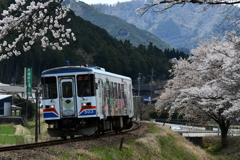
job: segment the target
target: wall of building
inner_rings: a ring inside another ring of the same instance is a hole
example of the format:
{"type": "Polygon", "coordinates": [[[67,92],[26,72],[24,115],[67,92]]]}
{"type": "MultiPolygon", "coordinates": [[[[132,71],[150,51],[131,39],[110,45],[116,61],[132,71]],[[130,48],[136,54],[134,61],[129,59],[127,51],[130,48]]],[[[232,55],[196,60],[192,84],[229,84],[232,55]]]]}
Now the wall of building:
{"type": "Polygon", "coordinates": [[[4,115],[4,102],[10,102],[12,105],[12,96],[11,96],[4,98],[0,99],[0,115],[4,115]]]}

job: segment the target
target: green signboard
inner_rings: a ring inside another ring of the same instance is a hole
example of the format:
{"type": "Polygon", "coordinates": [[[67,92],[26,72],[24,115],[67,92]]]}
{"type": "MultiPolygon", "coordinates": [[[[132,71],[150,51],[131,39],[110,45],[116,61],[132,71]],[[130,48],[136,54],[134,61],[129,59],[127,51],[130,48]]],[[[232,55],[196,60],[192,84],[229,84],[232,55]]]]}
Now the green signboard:
{"type": "Polygon", "coordinates": [[[24,68],[26,69],[25,73],[26,71],[26,90],[27,96],[32,96],[32,68],[28,67],[24,68]]]}

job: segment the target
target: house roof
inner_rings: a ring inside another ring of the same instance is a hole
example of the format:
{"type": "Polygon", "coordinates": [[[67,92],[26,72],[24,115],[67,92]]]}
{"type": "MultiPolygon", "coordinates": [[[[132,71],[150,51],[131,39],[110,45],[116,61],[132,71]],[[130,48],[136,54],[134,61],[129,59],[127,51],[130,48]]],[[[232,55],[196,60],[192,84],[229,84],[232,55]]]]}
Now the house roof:
{"type": "Polygon", "coordinates": [[[18,93],[25,92],[25,88],[20,86],[0,86],[0,93],[18,93]]]}
{"type": "Polygon", "coordinates": [[[0,100],[6,98],[13,96],[11,95],[0,95],[0,100]]]}
{"type": "Polygon", "coordinates": [[[4,84],[0,82],[0,86],[11,86],[8,84],[4,84]]]}

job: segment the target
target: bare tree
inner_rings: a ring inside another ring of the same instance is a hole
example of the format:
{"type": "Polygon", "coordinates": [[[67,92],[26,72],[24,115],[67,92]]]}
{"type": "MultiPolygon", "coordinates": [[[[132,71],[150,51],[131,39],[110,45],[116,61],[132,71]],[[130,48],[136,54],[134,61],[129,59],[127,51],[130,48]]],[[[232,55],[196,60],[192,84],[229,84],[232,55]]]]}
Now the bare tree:
{"type": "Polygon", "coordinates": [[[140,13],[142,15],[147,12],[151,9],[155,12],[162,13],[176,5],[180,5],[183,6],[188,3],[190,3],[198,5],[204,5],[204,10],[206,10],[211,7],[213,6],[230,5],[236,5],[240,3],[240,0],[151,0],[151,2],[146,2],[144,5],[144,7],[138,8],[136,11],[140,13]]]}
{"type": "Polygon", "coordinates": [[[222,14],[224,14],[224,18],[221,23],[218,27],[223,32],[229,31],[230,29],[230,31],[234,30],[238,35],[239,37],[240,33],[240,7],[236,6],[230,6],[232,7],[226,6],[225,5],[223,12],[222,10],[222,14]]]}
{"type": "Polygon", "coordinates": [[[134,97],[134,113],[136,120],[149,120],[150,118],[150,111],[154,110],[155,108],[156,107],[152,104],[147,104],[147,103],[142,101],[141,98],[142,97],[134,97]]]}

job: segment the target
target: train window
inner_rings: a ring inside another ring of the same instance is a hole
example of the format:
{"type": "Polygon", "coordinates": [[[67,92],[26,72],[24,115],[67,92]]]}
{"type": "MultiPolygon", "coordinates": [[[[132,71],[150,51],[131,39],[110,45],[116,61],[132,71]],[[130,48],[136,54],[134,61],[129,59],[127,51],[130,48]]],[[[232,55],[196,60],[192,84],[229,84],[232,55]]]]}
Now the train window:
{"type": "Polygon", "coordinates": [[[113,82],[110,82],[109,94],[108,94],[110,98],[113,98],[113,82]]]}
{"type": "Polygon", "coordinates": [[[102,79],[99,79],[98,81],[99,83],[98,84],[99,98],[101,98],[102,94],[102,88],[103,90],[102,85],[102,79]]]}
{"type": "Polygon", "coordinates": [[[95,83],[94,79],[94,75],[92,74],[89,74],[85,75],[78,75],[77,77],[77,81],[78,95],[79,97],[88,96],[93,96],[95,95],[94,88],[95,83]]]}
{"type": "Polygon", "coordinates": [[[104,95],[105,97],[109,97],[110,91],[110,87],[109,83],[104,84],[106,85],[106,88],[104,90],[104,95]]]}
{"type": "Polygon", "coordinates": [[[72,88],[72,82],[63,82],[62,85],[62,90],[63,98],[68,98],[73,97],[72,88]]]}
{"type": "Polygon", "coordinates": [[[114,98],[117,99],[118,98],[117,95],[117,83],[114,83],[114,98]]]}
{"type": "Polygon", "coordinates": [[[56,77],[45,77],[41,78],[41,79],[43,86],[42,84],[43,88],[42,86],[43,92],[43,97],[41,98],[46,99],[52,99],[57,98],[57,90],[56,77]]]}
{"type": "Polygon", "coordinates": [[[118,99],[121,99],[121,92],[120,83],[118,83],[118,99]]]}
{"type": "Polygon", "coordinates": [[[133,85],[129,84],[129,96],[133,95],[132,94],[132,86],[133,85]]]}
{"type": "Polygon", "coordinates": [[[124,84],[121,84],[121,99],[125,98],[124,97],[124,84]]]}

